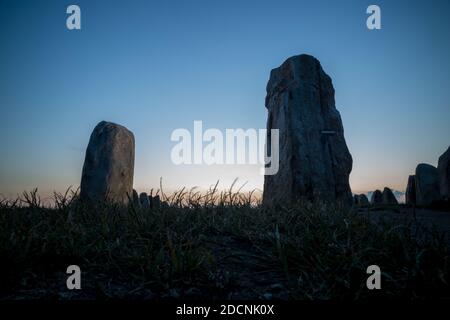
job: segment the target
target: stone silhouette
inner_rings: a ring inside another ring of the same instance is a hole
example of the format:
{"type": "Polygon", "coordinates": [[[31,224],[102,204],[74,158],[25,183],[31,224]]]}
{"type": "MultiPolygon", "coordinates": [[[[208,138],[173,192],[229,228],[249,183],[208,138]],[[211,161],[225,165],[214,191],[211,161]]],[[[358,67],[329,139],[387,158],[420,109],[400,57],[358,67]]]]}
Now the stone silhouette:
{"type": "Polygon", "coordinates": [[[439,157],[438,165],[438,169],[440,188],[440,194],[442,199],[446,201],[450,201],[450,147],[449,147],[446,152],[439,157]]]}
{"type": "Polygon", "coordinates": [[[382,193],[381,191],[377,189],[372,194],[371,199],[371,203],[374,204],[379,204],[383,202],[383,198],[382,193]]]}
{"type": "Polygon", "coordinates": [[[132,198],[133,204],[136,206],[140,206],[140,203],[139,196],[136,190],[134,189],[133,188],[133,193],[132,198]]]}
{"type": "Polygon", "coordinates": [[[359,204],[362,205],[369,205],[370,203],[366,195],[364,194],[360,194],[359,197],[359,204]]]}
{"type": "Polygon", "coordinates": [[[355,200],[355,204],[361,206],[369,205],[369,201],[366,195],[364,194],[354,195],[355,200]]]}
{"type": "Polygon", "coordinates": [[[153,209],[157,209],[160,208],[161,205],[160,196],[158,195],[154,196],[149,196],[150,203],[150,207],[153,209]]]}
{"type": "Polygon", "coordinates": [[[382,196],[382,203],[385,204],[398,204],[398,202],[394,194],[390,188],[386,187],[383,189],[382,196]]]}
{"type": "Polygon", "coordinates": [[[127,204],[129,197],[132,197],[133,187],[132,189],[133,182],[135,147],[134,135],[129,130],[122,126],[113,123],[102,121],[96,126],[91,135],[87,149],[82,173],[80,197],[83,200],[95,201],[102,200],[106,200],[115,203],[127,204]]]}
{"type": "Polygon", "coordinates": [[[265,175],[263,199],[263,204],[292,203],[302,199],[313,201],[338,201],[349,205],[353,202],[348,178],[352,168],[352,158],[345,141],[343,127],[340,115],[335,106],[334,91],[331,78],[324,72],[319,61],[310,55],[298,55],[288,59],[279,67],[271,71],[270,79],[267,85],[267,93],[265,105],[268,110],[268,118],[267,125],[268,133],[267,142],[270,143],[270,129],[279,129],[279,170],[276,175],[265,175]]]}
{"type": "Polygon", "coordinates": [[[408,181],[405,194],[405,200],[406,204],[411,205],[417,204],[416,203],[416,198],[415,181],[415,177],[414,175],[411,175],[408,177],[408,181]]]}
{"type": "Polygon", "coordinates": [[[148,194],[144,192],[142,192],[139,197],[140,201],[140,204],[142,208],[150,208],[150,200],[148,194]]]}
{"type": "Polygon", "coordinates": [[[427,164],[421,163],[416,167],[415,176],[416,202],[417,205],[422,206],[429,206],[434,202],[440,200],[439,179],[438,170],[434,166],[427,164]]]}

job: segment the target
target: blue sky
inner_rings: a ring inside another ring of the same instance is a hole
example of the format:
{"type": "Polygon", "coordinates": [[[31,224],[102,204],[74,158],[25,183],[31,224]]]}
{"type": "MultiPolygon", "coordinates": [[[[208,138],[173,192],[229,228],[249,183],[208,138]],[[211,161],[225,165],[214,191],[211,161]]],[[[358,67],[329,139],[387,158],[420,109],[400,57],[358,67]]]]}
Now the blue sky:
{"type": "Polygon", "coordinates": [[[9,196],[36,187],[44,193],[79,185],[85,150],[92,129],[101,120],[117,122],[133,130],[136,140],[135,186],[139,191],[158,186],[160,176],[168,190],[186,186],[208,187],[220,178],[223,188],[237,178],[248,183],[247,188],[262,187],[263,178],[258,175],[258,166],[174,166],[170,160],[170,133],[177,128],[193,129],[193,120],[202,120],[205,128],[266,128],[265,89],[270,71],[292,55],[307,53],[319,58],[324,69],[332,78],[336,93],[336,104],[344,123],[345,135],[354,163],[350,180],[353,191],[367,191],[386,186],[401,190],[405,188],[408,176],[420,161],[436,165],[438,158],[450,144],[450,18],[450,1],[196,1],[47,1],[1,0],[0,5],[0,150],[0,194],[9,196]],[[75,3],[81,7],[82,31],[66,30],[66,7],[75,3]],[[366,27],[366,7],[375,3],[381,7],[382,30],[369,31],[366,27]]]}

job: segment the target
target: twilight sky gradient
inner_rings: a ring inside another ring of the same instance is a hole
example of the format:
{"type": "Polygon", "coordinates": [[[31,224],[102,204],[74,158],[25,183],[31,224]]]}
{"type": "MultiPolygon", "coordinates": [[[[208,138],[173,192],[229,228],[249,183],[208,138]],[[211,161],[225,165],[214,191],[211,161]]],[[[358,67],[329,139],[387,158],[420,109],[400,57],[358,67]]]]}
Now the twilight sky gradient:
{"type": "Polygon", "coordinates": [[[170,133],[177,128],[193,129],[193,120],[202,120],[205,128],[266,128],[265,88],[271,69],[277,67],[288,57],[302,53],[312,54],[320,60],[324,69],[332,78],[336,93],[336,105],[343,119],[346,140],[354,161],[351,182],[353,192],[367,191],[387,186],[404,191],[408,176],[420,161],[435,165],[450,143],[450,1],[230,1],[125,1],[73,0],[69,1],[1,0],[0,5],[0,194],[8,197],[37,186],[42,194],[79,185],[85,150],[92,129],[101,120],[117,122],[133,130],[136,140],[135,187],[140,191],[158,186],[161,175],[167,190],[188,186],[208,187],[220,178],[222,187],[229,186],[235,177],[248,182],[246,189],[262,188],[263,177],[258,175],[258,166],[174,166],[170,160],[170,133]],[[66,7],[71,4],[79,4],[82,14],[82,31],[66,30],[66,7]],[[382,30],[370,31],[366,28],[366,7],[377,3],[382,9],[382,30]]]}

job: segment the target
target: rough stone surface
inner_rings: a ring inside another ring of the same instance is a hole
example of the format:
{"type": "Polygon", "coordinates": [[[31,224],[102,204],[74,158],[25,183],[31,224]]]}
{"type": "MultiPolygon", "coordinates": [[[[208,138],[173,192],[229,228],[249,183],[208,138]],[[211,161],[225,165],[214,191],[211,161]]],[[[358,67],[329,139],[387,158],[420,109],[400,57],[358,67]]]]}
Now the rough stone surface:
{"type": "Polygon", "coordinates": [[[144,208],[149,208],[150,206],[150,202],[148,194],[144,192],[142,192],[139,197],[141,206],[144,208]]]}
{"type": "Polygon", "coordinates": [[[86,152],[82,175],[80,196],[82,200],[96,201],[101,200],[105,200],[116,203],[128,204],[128,199],[132,194],[135,148],[134,135],[129,130],[122,126],[113,123],[102,121],[95,128],[90,137],[89,143],[86,152]]]}
{"type": "Polygon", "coordinates": [[[345,141],[343,127],[340,115],[335,106],[334,91],[331,78],[324,72],[318,60],[308,55],[300,55],[289,58],[278,68],[271,71],[270,79],[267,85],[266,107],[268,111],[267,127],[268,131],[267,142],[270,151],[270,129],[279,129],[279,170],[276,175],[265,175],[263,200],[263,204],[290,203],[303,199],[314,201],[338,201],[348,204],[352,204],[352,196],[349,183],[349,177],[352,167],[352,158],[345,141]]]}
{"type": "Polygon", "coordinates": [[[390,188],[386,187],[383,189],[382,196],[382,203],[385,204],[398,204],[398,202],[394,194],[390,188]]]}
{"type": "Polygon", "coordinates": [[[408,177],[408,181],[405,194],[405,201],[407,205],[412,205],[416,204],[416,199],[415,180],[415,175],[411,175],[408,177]]]}
{"type": "Polygon", "coordinates": [[[440,186],[440,193],[443,200],[450,201],[450,147],[449,147],[446,152],[439,157],[438,166],[438,170],[440,186]]]}
{"type": "Polygon", "coordinates": [[[382,192],[381,191],[377,189],[372,194],[371,199],[371,203],[374,204],[378,204],[383,202],[382,192]]]}
{"type": "Polygon", "coordinates": [[[416,200],[416,204],[420,206],[429,206],[434,202],[440,200],[439,177],[437,168],[431,165],[422,163],[416,167],[415,176],[416,200]]]}

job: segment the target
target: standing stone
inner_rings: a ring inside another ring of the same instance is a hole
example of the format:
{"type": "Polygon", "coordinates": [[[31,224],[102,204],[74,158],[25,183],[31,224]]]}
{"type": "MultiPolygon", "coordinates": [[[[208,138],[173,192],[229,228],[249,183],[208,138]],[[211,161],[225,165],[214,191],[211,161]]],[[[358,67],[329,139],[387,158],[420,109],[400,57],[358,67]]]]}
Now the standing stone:
{"type": "Polygon", "coordinates": [[[372,194],[371,199],[371,203],[374,204],[379,204],[383,202],[382,192],[381,191],[377,189],[372,194]]]}
{"type": "Polygon", "coordinates": [[[382,203],[385,204],[398,204],[398,202],[394,194],[390,188],[386,187],[385,187],[382,193],[382,203]]]}
{"type": "Polygon", "coordinates": [[[279,129],[279,171],[274,175],[265,175],[263,199],[263,204],[292,203],[302,199],[313,201],[341,202],[347,204],[352,204],[352,196],[349,183],[349,177],[352,167],[352,158],[345,141],[343,127],[340,115],[335,106],[334,91],[331,78],[324,72],[319,61],[310,55],[300,55],[289,58],[279,67],[271,71],[270,79],[267,85],[266,107],[268,111],[267,127],[268,131],[267,140],[270,144],[271,129],[279,129]]]}
{"type": "Polygon", "coordinates": [[[146,208],[150,208],[150,202],[148,194],[144,192],[142,192],[139,197],[140,201],[141,207],[146,208]]]}
{"type": "Polygon", "coordinates": [[[438,169],[431,165],[422,163],[416,167],[415,177],[416,199],[417,205],[422,206],[429,206],[434,202],[440,200],[439,179],[438,169]]]}
{"type": "Polygon", "coordinates": [[[359,206],[364,206],[369,204],[369,201],[366,195],[364,194],[357,194],[355,195],[354,196],[354,203],[359,206]]]}
{"type": "Polygon", "coordinates": [[[438,170],[440,185],[440,192],[442,199],[446,201],[450,201],[450,147],[449,147],[446,152],[439,157],[438,166],[438,170]]]}
{"type": "Polygon", "coordinates": [[[415,175],[409,175],[408,180],[405,196],[405,201],[407,205],[412,205],[416,204],[416,199],[415,180],[415,175]]]}
{"type": "Polygon", "coordinates": [[[139,196],[136,190],[134,188],[133,191],[133,198],[132,196],[133,204],[136,206],[140,206],[139,196]]]}
{"type": "Polygon", "coordinates": [[[150,196],[149,199],[150,197],[150,205],[152,209],[156,209],[160,208],[160,204],[161,204],[160,200],[160,196],[158,195],[154,196],[150,196]]]}
{"type": "Polygon", "coordinates": [[[106,200],[115,203],[128,204],[128,197],[132,197],[132,191],[134,167],[135,145],[133,133],[124,127],[113,123],[102,121],[95,128],[90,137],[89,143],[86,152],[82,175],[80,196],[82,200],[97,201],[106,200]]]}
{"type": "Polygon", "coordinates": [[[358,197],[358,204],[363,206],[368,205],[369,205],[369,201],[366,195],[364,194],[360,194],[358,197]]]}

